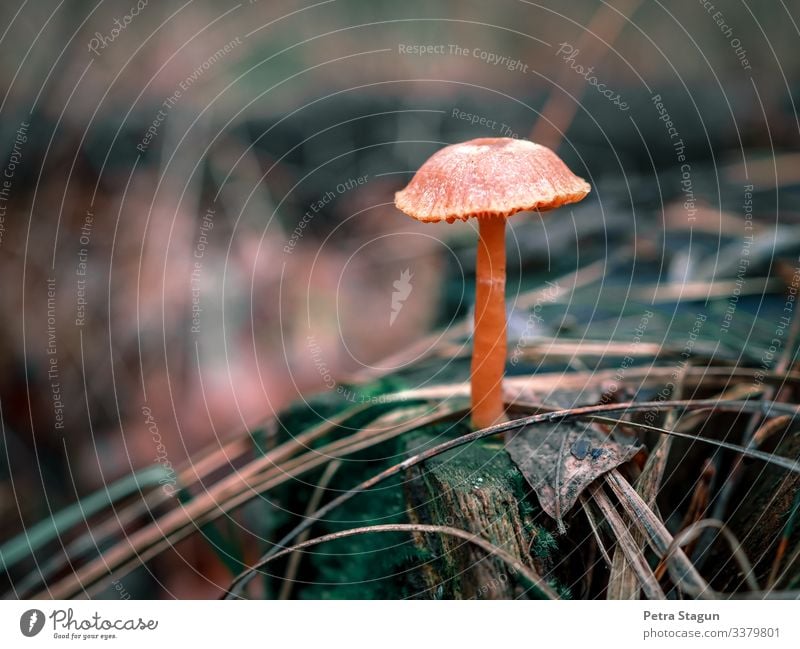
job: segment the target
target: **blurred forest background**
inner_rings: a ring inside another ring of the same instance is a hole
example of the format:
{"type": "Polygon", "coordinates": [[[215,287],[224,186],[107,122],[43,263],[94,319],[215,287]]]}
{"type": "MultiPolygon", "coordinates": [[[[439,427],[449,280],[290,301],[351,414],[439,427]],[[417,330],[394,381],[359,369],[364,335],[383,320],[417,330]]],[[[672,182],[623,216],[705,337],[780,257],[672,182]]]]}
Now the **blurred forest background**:
{"type": "MultiPolygon", "coordinates": [[[[389,357],[470,312],[475,242],[474,225],[423,226],[396,211],[392,198],[426,157],[444,144],[482,136],[528,137],[556,148],[569,166],[594,186],[586,201],[545,220],[533,213],[514,217],[509,238],[509,303],[535,281],[559,276],[633,245],[636,260],[615,280],[625,291],[644,280],[681,285],[736,279],[750,191],[756,246],[745,274],[779,279],[800,253],[800,126],[795,108],[800,98],[800,2],[708,2],[472,1],[182,2],[9,0],[0,23],[0,183],[0,309],[0,398],[3,460],[0,464],[0,542],[103,485],[153,463],[178,467],[200,448],[258,423],[306,394],[337,389],[342,379],[395,369],[389,357]],[[408,268],[413,288],[395,322],[390,322],[393,285],[408,268]],[[598,84],[618,95],[626,108],[600,92],[598,84]]],[[[175,595],[203,596],[205,580],[174,579],[164,570],[162,586],[175,595]]],[[[190,543],[181,554],[214,580],[214,557],[190,543]]],[[[586,322],[587,313],[563,313],[562,324],[586,322]]],[[[512,316],[511,334],[526,327],[512,316]]]]}

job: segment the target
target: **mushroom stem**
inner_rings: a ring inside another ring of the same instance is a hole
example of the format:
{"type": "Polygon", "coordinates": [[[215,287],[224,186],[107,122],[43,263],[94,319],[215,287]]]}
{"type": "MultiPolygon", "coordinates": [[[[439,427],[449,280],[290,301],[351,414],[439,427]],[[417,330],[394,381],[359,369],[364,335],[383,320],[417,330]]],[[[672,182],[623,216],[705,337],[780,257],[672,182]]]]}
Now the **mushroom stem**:
{"type": "Polygon", "coordinates": [[[506,217],[479,219],[479,240],[476,269],[476,288],[475,321],[473,337],[473,352],[471,370],[471,415],[473,428],[480,429],[505,421],[502,385],[507,349],[505,295],[506,265],[505,234],[506,217]]]}

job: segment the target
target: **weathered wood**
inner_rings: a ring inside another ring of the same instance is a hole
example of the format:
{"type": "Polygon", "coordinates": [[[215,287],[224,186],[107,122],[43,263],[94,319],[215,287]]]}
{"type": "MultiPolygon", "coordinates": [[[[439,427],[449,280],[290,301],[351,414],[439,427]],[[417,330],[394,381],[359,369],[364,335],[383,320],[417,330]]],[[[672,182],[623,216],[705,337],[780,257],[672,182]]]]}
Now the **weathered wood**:
{"type": "MultiPolygon", "coordinates": [[[[475,444],[464,449],[457,449],[410,470],[406,484],[406,500],[409,519],[413,522],[453,526],[479,535],[514,555],[546,577],[550,566],[544,557],[532,558],[532,549],[555,545],[550,534],[533,523],[533,509],[522,477],[500,444],[475,444]]],[[[526,598],[530,592],[527,584],[517,579],[512,570],[501,561],[458,539],[419,535],[414,541],[434,558],[422,568],[429,597],[446,599],[503,599],[526,598]]],[[[420,439],[416,439],[413,452],[419,452],[420,439]]]]}
{"type": "MultiPolygon", "coordinates": [[[[760,463],[752,463],[747,468],[741,481],[740,494],[729,525],[741,543],[743,550],[753,564],[758,582],[764,584],[769,573],[782,535],[784,526],[792,511],[795,495],[800,487],[800,476],[767,467],[760,463]]],[[[731,550],[720,540],[716,540],[715,549],[717,558],[724,566],[721,575],[722,588],[731,589],[741,583],[740,572],[729,558],[731,550]]],[[[779,441],[774,450],[775,455],[793,458],[800,457],[800,431],[793,423],[789,430],[780,431],[776,436],[779,441]]],[[[790,567],[781,585],[786,588],[790,584],[796,585],[799,566],[795,565],[790,567]]],[[[789,541],[790,555],[800,542],[800,527],[796,527],[789,541]]],[[[790,557],[786,556],[781,569],[785,569],[790,557]]]]}

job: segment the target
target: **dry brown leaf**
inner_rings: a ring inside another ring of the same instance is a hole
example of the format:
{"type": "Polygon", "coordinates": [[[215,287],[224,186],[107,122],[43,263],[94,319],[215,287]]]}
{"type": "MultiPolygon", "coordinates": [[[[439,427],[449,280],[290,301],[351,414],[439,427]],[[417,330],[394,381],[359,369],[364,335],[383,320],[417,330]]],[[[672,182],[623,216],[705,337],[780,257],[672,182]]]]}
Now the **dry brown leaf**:
{"type": "Polygon", "coordinates": [[[587,486],[599,477],[632,458],[640,450],[638,445],[623,446],[591,425],[583,422],[563,422],[555,424],[530,426],[519,430],[506,444],[507,451],[535,492],[544,511],[558,522],[559,528],[563,530],[563,517],[575,504],[579,496],[587,486]]]}

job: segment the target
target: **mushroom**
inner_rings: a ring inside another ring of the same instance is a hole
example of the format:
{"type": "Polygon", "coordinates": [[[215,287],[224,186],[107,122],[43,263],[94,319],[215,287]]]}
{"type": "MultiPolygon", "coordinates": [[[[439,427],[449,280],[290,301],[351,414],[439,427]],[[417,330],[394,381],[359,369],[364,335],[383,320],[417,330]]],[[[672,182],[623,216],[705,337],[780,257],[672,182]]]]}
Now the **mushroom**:
{"type": "Polygon", "coordinates": [[[590,185],[572,173],[561,159],[550,149],[526,140],[506,138],[481,138],[443,148],[430,157],[420,168],[406,187],[395,194],[395,205],[405,213],[422,222],[449,222],[478,218],[479,244],[477,253],[475,315],[471,371],[471,417],[474,428],[485,428],[505,420],[505,412],[502,393],[502,383],[507,353],[505,294],[506,259],[505,228],[507,217],[524,210],[545,211],[582,200],[590,190],[590,185]]]}

